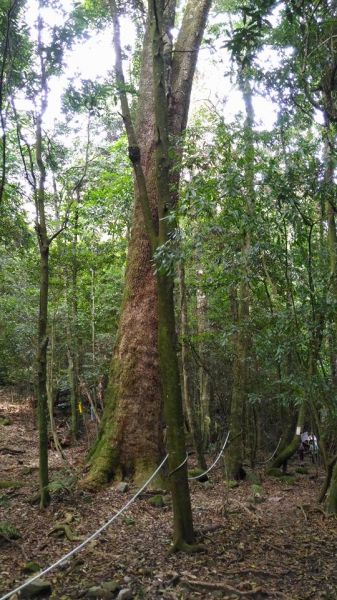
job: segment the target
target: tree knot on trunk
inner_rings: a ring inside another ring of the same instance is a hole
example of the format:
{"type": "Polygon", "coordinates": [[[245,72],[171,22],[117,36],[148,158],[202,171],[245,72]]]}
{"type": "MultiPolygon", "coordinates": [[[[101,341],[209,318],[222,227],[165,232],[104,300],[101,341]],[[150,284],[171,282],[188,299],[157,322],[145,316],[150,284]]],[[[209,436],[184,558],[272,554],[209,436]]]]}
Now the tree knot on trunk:
{"type": "Polygon", "coordinates": [[[128,153],[130,161],[134,164],[139,163],[140,161],[140,150],[138,146],[129,146],[128,149],[128,153]]]}

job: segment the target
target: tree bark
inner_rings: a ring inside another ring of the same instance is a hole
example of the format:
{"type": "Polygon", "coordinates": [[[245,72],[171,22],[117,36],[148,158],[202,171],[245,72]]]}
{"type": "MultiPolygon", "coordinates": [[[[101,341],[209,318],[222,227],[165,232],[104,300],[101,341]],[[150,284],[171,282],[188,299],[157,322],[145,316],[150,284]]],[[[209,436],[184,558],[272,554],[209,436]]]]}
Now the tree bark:
{"type": "Polygon", "coordinates": [[[174,519],[173,546],[175,550],[183,550],[186,544],[193,544],[194,536],[187,473],[187,464],[184,460],[186,455],[184,423],[177,351],[173,289],[173,275],[158,275],[158,304],[159,334],[159,348],[161,379],[164,404],[165,421],[167,425],[167,446],[169,451],[170,485],[172,495],[174,519]]]}
{"type": "Polygon", "coordinates": [[[42,121],[47,105],[47,81],[42,46],[42,38],[43,22],[41,16],[38,16],[38,50],[41,72],[41,105],[40,110],[36,117],[36,140],[35,145],[36,159],[39,175],[36,193],[36,230],[39,244],[40,256],[40,295],[38,325],[37,376],[37,395],[39,438],[39,470],[40,492],[40,503],[41,507],[47,506],[50,499],[48,487],[48,425],[47,380],[47,353],[48,339],[47,335],[48,313],[49,269],[49,241],[47,231],[45,212],[45,190],[46,170],[43,158],[42,139],[42,121]]]}

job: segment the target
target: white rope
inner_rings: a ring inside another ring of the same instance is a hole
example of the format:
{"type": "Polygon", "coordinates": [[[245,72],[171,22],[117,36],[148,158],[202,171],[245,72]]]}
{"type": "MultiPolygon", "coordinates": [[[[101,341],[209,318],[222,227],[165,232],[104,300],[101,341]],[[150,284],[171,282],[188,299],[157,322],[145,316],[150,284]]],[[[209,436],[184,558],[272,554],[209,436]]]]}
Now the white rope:
{"type": "Polygon", "coordinates": [[[188,455],[186,453],[186,456],[183,462],[173,470],[169,473],[169,477],[173,475],[173,474],[179,470],[186,464],[188,459],[188,455]]]}
{"type": "Polygon", "coordinates": [[[31,578],[15,589],[1,597],[0,600],[5,600],[14,594],[15,594],[26,587],[34,581],[50,572],[65,561],[78,552],[103,531],[128,508],[147,486],[157,474],[168,459],[168,453],[166,456],[157,468],[149,478],[130,500],[112,517],[96,531],[80,544],[62,557],[50,566],[45,569],[38,574],[31,578]]]}
{"type": "Polygon", "coordinates": [[[271,456],[266,460],[261,462],[257,462],[258,465],[262,465],[266,464],[271,461],[274,457],[280,445],[282,437],[280,437],[279,441],[275,450],[271,456]]]}
{"type": "Polygon", "coordinates": [[[219,460],[221,456],[224,451],[227,444],[230,432],[230,430],[227,435],[224,443],[217,457],[211,466],[204,472],[196,476],[188,477],[188,480],[193,480],[198,479],[204,476],[210,472],[212,470],[219,460]]]}

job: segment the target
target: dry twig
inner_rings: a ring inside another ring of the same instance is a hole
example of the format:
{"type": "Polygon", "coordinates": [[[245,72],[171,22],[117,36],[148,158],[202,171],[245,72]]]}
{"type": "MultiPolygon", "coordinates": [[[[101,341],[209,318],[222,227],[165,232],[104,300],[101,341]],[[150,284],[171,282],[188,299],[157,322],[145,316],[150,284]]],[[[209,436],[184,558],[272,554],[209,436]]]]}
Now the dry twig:
{"type": "Polygon", "coordinates": [[[225,582],[212,582],[197,580],[181,579],[179,583],[183,586],[193,590],[197,590],[202,589],[208,591],[222,591],[225,593],[238,595],[240,597],[251,597],[258,594],[264,594],[267,596],[266,592],[263,591],[261,587],[255,588],[251,590],[247,590],[243,591],[236,588],[225,582]]]}

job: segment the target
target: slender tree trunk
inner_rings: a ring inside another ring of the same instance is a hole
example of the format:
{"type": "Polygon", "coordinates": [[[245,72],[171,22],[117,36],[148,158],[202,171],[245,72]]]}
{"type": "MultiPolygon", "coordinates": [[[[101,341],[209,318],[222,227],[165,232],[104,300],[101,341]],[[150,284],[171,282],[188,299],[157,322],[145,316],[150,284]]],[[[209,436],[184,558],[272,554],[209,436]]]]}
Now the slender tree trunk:
{"type": "Polygon", "coordinates": [[[6,149],[7,139],[6,131],[7,127],[6,123],[7,117],[7,111],[5,107],[6,101],[6,93],[8,94],[9,81],[10,77],[10,47],[11,27],[12,29],[14,19],[17,18],[17,10],[19,6],[18,0],[12,0],[9,4],[6,14],[6,23],[4,33],[4,40],[2,45],[0,54],[1,58],[0,69],[0,118],[1,140],[1,163],[0,186],[0,206],[2,203],[5,191],[7,164],[7,147],[6,149]]]}
{"type": "MultiPolygon", "coordinates": [[[[332,477],[334,473],[334,468],[337,462],[337,453],[332,458],[327,465],[326,477],[322,487],[320,493],[318,500],[319,503],[323,502],[324,499],[326,499],[326,495],[332,481],[332,477]]],[[[329,499],[327,511],[331,513],[335,512],[336,505],[335,504],[335,490],[334,490],[329,499]]]]}
{"type": "Polygon", "coordinates": [[[48,427],[47,380],[47,353],[48,339],[47,335],[48,315],[49,269],[49,241],[47,231],[45,213],[45,190],[46,170],[43,158],[42,141],[42,121],[47,105],[47,84],[42,45],[42,34],[43,26],[42,17],[38,16],[38,49],[41,71],[41,104],[40,111],[36,116],[36,140],[35,144],[36,160],[39,174],[38,187],[36,194],[36,230],[38,238],[40,254],[40,295],[38,324],[37,379],[37,394],[39,434],[39,464],[40,498],[41,507],[46,507],[50,500],[48,486],[48,427]]]}
{"type": "Polygon", "coordinates": [[[211,388],[210,375],[206,369],[207,359],[207,352],[204,338],[207,333],[209,326],[207,314],[208,308],[207,298],[201,289],[197,289],[196,295],[197,311],[197,324],[198,334],[200,338],[199,347],[199,352],[201,363],[198,370],[199,388],[200,419],[201,433],[203,445],[203,450],[206,451],[210,443],[211,431],[211,388]]]}
{"type": "MultiPolygon", "coordinates": [[[[174,298],[174,270],[159,264],[157,268],[158,312],[158,345],[165,420],[167,427],[167,448],[169,453],[168,462],[170,470],[174,522],[173,549],[183,549],[194,541],[192,514],[187,474],[187,469],[183,409],[179,370],[174,298]]],[[[167,97],[168,83],[164,60],[165,0],[150,0],[149,7],[151,19],[154,98],[154,108],[157,137],[155,156],[155,174],[158,193],[158,238],[159,248],[173,241],[176,225],[166,218],[170,209],[174,206],[171,187],[172,182],[173,164],[170,157],[169,136],[169,117],[167,97]]]]}
{"type": "MultiPolygon", "coordinates": [[[[230,426],[231,436],[236,436],[226,454],[226,476],[230,479],[240,479],[244,477],[243,460],[244,442],[251,441],[251,431],[245,437],[245,427],[244,416],[247,412],[247,397],[251,380],[249,357],[252,341],[249,331],[249,326],[251,295],[249,284],[251,257],[250,259],[252,231],[252,221],[254,213],[255,196],[254,183],[254,149],[253,128],[254,116],[252,102],[252,93],[248,74],[242,65],[239,81],[245,105],[246,116],[244,129],[245,157],[245,191],[246,207],[245,211],[246,225],[243,234],[241,253],[243,263],[241,278],[238,288],[237,306],[235,310],[237,331],[234,337],[234,344],[235,350],[233,372],[233,388],[230,418],[230,426]]],[[[251,430],[252,425],[247,423],[251,430]]]]}
{"type": "Polygon", "coordinates": [[[54,314],[51,330],[51,342],[49,346],[49,356],[47,355],[47,400],[49,417],[50,431],[54,443],[55,449],[60,455],[66,462],[66,458],[59,441],[54,416],[54,390],[53,377],[54,355],[54,344],[55,340],[54,331],[54,326],[56,314],[54,314]]]}
{"type": "Polygon", "coordinates": [[[78,439],[80,431],[80,421],[79,404],[80,400],[79,389],[79,358],[78,335],[78,301],[77,278],[77,272],[78,268],[77,259],[78,229],[78,223],[79,213],[78,209],[79,197],[79,189],[77,192],[77,199],[75,207],[74,224],[74,231],[72,243],[72,256],[70,276],[70,284],[71,294],[67,296],[67,313],[68,325],[67,329],[68,363],[68,373],[71,392],[71,425],[72,435],[74,439],[78,439]]]}
{"type": "Polygon", "coordinates": [[[233,384],[230,411],[230,427],[231,443],[225,456],[225,474],[227,479],[232,480],[239,480],[245,478],[245,472],[243,466],[243,443],[244,411],[246,392],[246,387],[245,383],[246,377],[246,344],[243,330],[244,324],[242,320],[242,310],[246,308],[246,304],[241,302],[242,298],[238,298],[235,290],[232,294],[231,300],[233,321],[236,325],[236,330],[233,341],[234,343],[235,355],[233,363],[233,384]]]}
{"type": "Polygon", "coordinates": [[[69,281],[69,277],[65,277],[66,290],[67,318],[66,334],[67,338],[67,358],[68,366],[67,370],[68,374],[68,381],[70,388],[71,423],[71,432],[73,440],[77,440],[79,436],[79,411],[78,407],[79,397],[79,375],[77,367],[78,363],[78,353],[76,319],[77,315],[74,306],[75,301],[74,294],[74,287],[70,286],[71,293],[68,292],[69,281]]]}
{"type": "Polygon", "coordinates": [[[336,315],[337,295],[337,238],[335,217],[334,190],[335,186],[334,177],[334,155],[333,132],[326,115],[325,148],[325,216],[328,228],[327,235],[327,242],[329,257],[331,292],[332,298],[334,305],[334,317],[330,326],[330,332],[329,339],[332,380],[337,390],[337,319],[336,315]]]}
{"type": "Polygon", "coordinates": [[[48,478],[48,421],[47,386],[47,348],[48,344],[47,329],[48,296],[49,278],[49,247],[45,245],[40,245],[40,298],[38,328],[37,376],[37,405],[39,436],[39,470],[40,492],[40,501],[41,507],[45,507],[49,503],[48,478]]]}
{"type": "Polygon", "coordinates": [[[70,394],[71,416],[71,433],[74,440],[78,439],[79,435],[79,421],[78,400],[76,378],[73,356],[71,351],[72,345],[72,341],[70,333],[67,334],[68,339],[67,343],[68,373],[68,377],[70,388],[70,394]]]}
{"type": "Polygon", "coordinates": [[[193,393],[190,375],[191,365],[191,358],[187,340],[189,335],[188,312],[186,293],[185,276],[184,264],[181,262],[179,266],[179,284],[180,306],[181,340],[181,355],[183,382],[183,393],[185,409],[193,443],[198,462],[199,468],[206,470],[207,468],[203,450],[203,443],[200,425],[200,420],[195,403],[195,398],[193,398],[193,393]]]}
{"type": "Polygon", "coordinates": [[[185,438],[179,368],[178,362],[173,293],[173,275],[158,275],[158,308],[159,330],[159,347],[161,379],[164,404],[165,421],[167,425],[167,445],[169,452],[170,484],[173,502],[174,524],[173,545],[175,549],[184,549],[185,544],[191,544],[194,540],[191,506],[187,477],[187,462],[177,469],[183,462],[186,456],[185,438]]]}
{"type": "MultiPolygon", "coordinates": [[[[326,197],[325,206],[325,210],[328,227],[328,249],[330,261],[330,275],[332,299],[334,307],[334,313],[330,329],[329,341],[330,345],[331,367],[331,377],[335,391],[337,388],[337,319],[336,315],[337,295],[337,237],[335,217],[334,190],[335,186],[334,177],[334,144],[332,128],[327,113],[325,116],[326,123],[325,152],[325,191],[326,197]]],[[[337,465],[331,461],[328,466],[328,473],[327,477],[330,476],[326,483],[327,488],[325,505],[327,512],[337,514],[337,465]]],[[[322,442],[322,438],[320,438],[320,445],[322,442]]],[[[325,464],[327,464],[325,455],[325,464]]]]}

